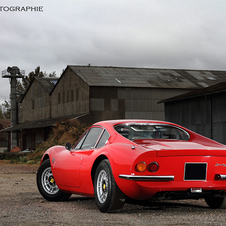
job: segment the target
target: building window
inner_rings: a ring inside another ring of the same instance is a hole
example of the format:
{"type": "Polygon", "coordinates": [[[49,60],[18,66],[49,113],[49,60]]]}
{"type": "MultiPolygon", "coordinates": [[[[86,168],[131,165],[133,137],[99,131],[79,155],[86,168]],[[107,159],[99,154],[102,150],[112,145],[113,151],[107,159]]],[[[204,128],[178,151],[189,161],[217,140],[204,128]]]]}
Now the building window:
{"type": "Polygon", "coordinates": [[[62,95],[62,103],[65,103],[65,92],[63,92],[62,95]]]}
{"type": "Polygon", "coordinates": [[[76,101],[80,100],[79,99],[79,89],[76,89],[76,101]]]}
{"type": "Polygon", "coordinates": [[[33,98],[32,101],[32,109],[35,109],[35,102],[33,98]]]}
{"type": "Polygon", "coordinates": [[[71,90],[71,102],[75,101],[74,100],[74,90],[71,90]]]}
{"type": "Polygon", "coordinates": [[[69,102],[69,91],[67,91],[67,102],[69,102]]]}
{"type": "Polygon", "coordinates": [[[60,104],[60,101],[61,97],[60,93],[58,93],[58,104],[60,104]]]}

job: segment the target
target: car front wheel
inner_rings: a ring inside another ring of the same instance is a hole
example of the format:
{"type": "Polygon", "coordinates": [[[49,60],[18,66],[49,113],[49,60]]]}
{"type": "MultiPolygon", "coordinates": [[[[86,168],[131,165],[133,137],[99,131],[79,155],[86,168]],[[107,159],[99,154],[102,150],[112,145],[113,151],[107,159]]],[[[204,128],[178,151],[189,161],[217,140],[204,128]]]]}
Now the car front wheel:
{"type": "Polygon", "coordinates": [[[108,160],[103,160],[99,165],[97,168],[95,175],[94,184],[94,189],[95,201],[97,206],[101,212],[110,212],[115,210],[120,209],[123,207],[125,201],[125,197],[124,195],[118,187],[115,181],[112,173],[110,164],[108,160]]]}
{"type": "Polygon", "coordinates": [[[57,185],[53,176],[53,174],[51,168],[50,161],[48,158],[47,160],[43,161],[38,170],[36,179],[37,181],[37,186],[41,195],[47,200],[50,201],[64,201],[68,199],[71,195],[60,190],[57,185]]]}

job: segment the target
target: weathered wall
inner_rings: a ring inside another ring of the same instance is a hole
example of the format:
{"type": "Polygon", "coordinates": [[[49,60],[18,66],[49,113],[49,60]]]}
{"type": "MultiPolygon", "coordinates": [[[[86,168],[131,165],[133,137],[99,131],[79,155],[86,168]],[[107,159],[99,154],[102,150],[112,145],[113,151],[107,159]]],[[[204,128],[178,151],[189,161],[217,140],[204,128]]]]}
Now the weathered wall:
{"type": "Polygon", "coordinates": [[[21,123],[27,121],[31,121],[49,118],[51,117],[51,109],[50,98],[49,93],[36,81],[38,80],[34,80],[30,88],[24,98],[22,102],[23,103],[19,103],[18,108],[18,123],[21,123]]]}
{"type": "Polygon", "coordinates": [[[30,150],[34,150],[36,149],[36,145],[40,144],[47,139],[49,134],[51,130],[50,128],[45,128],[41,129],[38,129],[26,130],[21,133],[18,134],[19,140],[19,147],[23,150],[29,149],[30,150]]]}
{"type": "Polygon", "coordinates": [[[51,115],[54,119],[54,117],[67,116],[75,114],[85,113],[89,112],[89,87],[82,79],[75,75],[75,73],[71,71],[72,70],[68,68],[65,72],[64,74],[55,88],[51,96],[52,101],[51,106],[51,110],[52,114],[51,115]]]}
{"type": "Polygon", "coordinates": [[[158,101],[187,92],[189,90],[169,89],[164,89],[142,88],[129,88],[107,87],[90,87],[90,110],[92,123],[93,122],[110,119],[152,119],[163,120],[165,119],[164,104],[158,104],[158,101]]]}
{"type": "Polygon", "coordinates": [[[172,122],[176,123],[196,132],[201,134],[210,138],[211,136],[211,129],[210,131],[211,121],[210,102],[208,99],[201,97],[202,98],[198,97],[200,98],[179,101],[166,103],[165,106],[165,110],[166,120],[172,122]]]}
{"type": "Polygon", "coordinates": [[[226,92],[218,94],[205,96],[193,98],[190,99],[165,103],[165,108],[166,120],[176,123],[196,132],[219,142],[226,144],[226,107],[225,103],[226,97],[226,92]]]}
{"type": "Polygon", "coordinates": [[[218,94],[211,97],[212,99],[211,110],[212,108],[212,137],[213,139],[222,143],[226,144],[226,103],[225,105],[226,97],[226,92],[225,92],[218,94]]]}

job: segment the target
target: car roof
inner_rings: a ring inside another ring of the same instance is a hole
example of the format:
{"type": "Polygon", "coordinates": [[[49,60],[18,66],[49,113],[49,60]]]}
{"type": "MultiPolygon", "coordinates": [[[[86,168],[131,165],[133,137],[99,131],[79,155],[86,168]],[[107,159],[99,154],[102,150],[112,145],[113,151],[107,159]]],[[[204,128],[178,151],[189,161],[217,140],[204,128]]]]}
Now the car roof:
{"type": "Polygon", "coordinates": [[[151,120],[135,119],[119,119],[117,120],[112,120],[100,121],[93,124],[94,125],[110,126],[113,127],[118,124],[131,123],[153,123],[164,124],[168,124],[178,126],[178,125],[168,122],[164,121],[155,120],[151,120]]]}

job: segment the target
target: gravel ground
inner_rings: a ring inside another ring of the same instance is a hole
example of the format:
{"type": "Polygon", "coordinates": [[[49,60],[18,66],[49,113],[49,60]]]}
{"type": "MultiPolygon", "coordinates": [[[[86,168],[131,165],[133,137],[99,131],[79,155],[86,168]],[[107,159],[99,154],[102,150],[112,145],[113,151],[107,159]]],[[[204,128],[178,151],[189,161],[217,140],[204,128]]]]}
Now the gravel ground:
{"type": "Polygon", "coordinates": [[[198,200],[168,201],[153,203],[147,206],[126,204],[123,209],[115,213],[107,214],[100,213],[96,206],[93,199],[85,197],[74,195],[66,202],[49,202],[43,199],[36,186],[36,177],[37,165],[29,165],[9,164],[4,161],[0,161],[0,225],[21,225],[25,226],[32,225],[103,225],[226,225],[226,210],[215,210],[208,208],[204,200],[198,200]]]}

